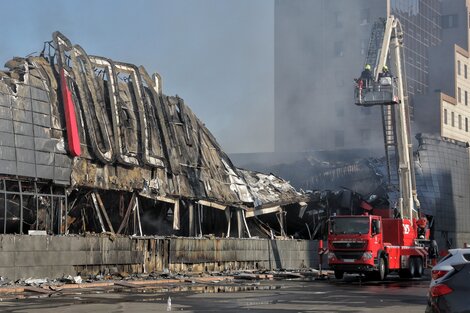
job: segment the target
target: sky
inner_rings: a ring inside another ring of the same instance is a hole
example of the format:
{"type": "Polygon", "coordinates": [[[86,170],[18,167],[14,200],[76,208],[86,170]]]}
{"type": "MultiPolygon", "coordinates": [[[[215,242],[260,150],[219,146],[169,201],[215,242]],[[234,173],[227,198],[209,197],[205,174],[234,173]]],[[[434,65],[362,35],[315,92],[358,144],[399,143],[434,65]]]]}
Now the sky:
{"type": "Polygon", "coordinates": [[[163,92],[168,95],[179,95],[212,132],[227,153],[268,152],[274,150],[274,0],[102,0],[98,1],[86,0],[75,1],[55,0],[5,0],[1,2],[3,26],[0,30],[0,65],[15,56],[25,56],[42,50],[43,42],[51,40],[53,31],[59,30],[75,44],[82,46],[88,54],[105,56],[115,60],[144,66],[149,73],[159,72],[163,79],[163,92]]]}

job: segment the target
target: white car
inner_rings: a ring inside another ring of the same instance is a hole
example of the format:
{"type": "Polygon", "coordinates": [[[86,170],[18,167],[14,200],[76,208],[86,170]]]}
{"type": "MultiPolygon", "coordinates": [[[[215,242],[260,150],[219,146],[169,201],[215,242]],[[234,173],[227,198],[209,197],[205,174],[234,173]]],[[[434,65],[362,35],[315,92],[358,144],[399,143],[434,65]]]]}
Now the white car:
{"type": "Polygon", "coordinates": [[[450,276],[453,271],[455,271],[453,265],[457,265],[461,264],[470,263],[470,248],[461,248],[457,249],[450,249],[448,255],[444,257],[441,261],[432,268],[432,278],[431,282],[430,287],[432,287],[438,284],[447,277],[450,276]]]}

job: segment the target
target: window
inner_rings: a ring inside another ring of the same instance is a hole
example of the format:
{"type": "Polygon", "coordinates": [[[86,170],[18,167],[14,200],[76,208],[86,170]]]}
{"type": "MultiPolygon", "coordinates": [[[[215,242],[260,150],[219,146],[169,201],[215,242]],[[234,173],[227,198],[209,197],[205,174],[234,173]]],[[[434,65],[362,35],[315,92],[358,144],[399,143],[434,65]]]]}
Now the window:
{"type": "Polygon", "coordinates": [[[335,131],[335,146],[338,147],[343,147],[344,145],[344,131],[335,131]]]}
{"type": "Polygon", "coordinates": [[[462,88],[458,87],[458,102],[461,103],[461,89],[462,88]]]}
{"type": "Polygon", "coordinates": [[[343,117],[345,114],[345,108],[344,101],[335,101],[335,106],[336,116],[339,117],[343,117]]]}
{"type": "Polygon", "coordinates": [[[361,107],[361,112],[365,115],[370,115],[371,113],[371,108],[369,107],[361,107]]]}
{"type": "Polygon", "coordinates": [[[334,15],[335,27],[338,28],[342,28],[343,24],[340,18],[340,16],[339,12],[335,12],[334,15]]]}
{"type": "Polygon", "coordinates": [[[442,15],[441,18],[441,26],[443,29],[450,28],[454,28],[458,27],[458,16],[457,14],[454,14],[450,15],[442,15]]]}
{"type": "Polygon", "coordinates": [[[365,25],[369,23],[370,17],[370,10],[368,7],[367,9],[363,9],[361,12],[360,19],[361,25],[365,25]]]}
{"type": "Polygon", "coordinates": [[[462,129],[462,117],[459,113],[458,118],[458,128],[461,129],[462,129]]]}
{"type": "Polygon", "coordinates": [[[444,124],[448,124],[447,111],[447,109],[444,109],[444,124]]]}
{"type": "Polygon", "coordinates": [[[468,118],[465,118],[465,131],[468,132],[468,118]]]}
{"type": "Polygon", "coordinates": [[[464,93],[464,101],[465,105],[468,105],[468,93],[466,90],[464,93]]]}
{"type": "Polygon", "coordinates": [[[451,112],[451,126],[454,127],[455,127],[454,116],[454,112],[451,112]]]}
{"type": "Polygon", "coordinates": [[[361,143],[368,143],[370,140],[371,130],[369,129],[361,129],[360,132],[361,139],[361,143]]]}
{"type": "Polygon", "coordinates": [[[337,107],[336,110],[336,116],[339,117],[343,117],[344,115],[344,107],[337,107]]]}
{"type": "Polygon", "coordinates": [[[467,78],[467,66],[465,63],[464,68],[464,77],[467,78]]]}
{"type": "Polygon", "coordinates": [[[459,59],[457,62],[457,71],[458,75],[461,75],[461,63],[459,59]]]}
{"type": "Polygon", "coordinates": [[[339,41],[338,41],[334,43],[334,50],[335,56],[340,57],[342,57],[344,55],[343,42],[339,41]]]}
{"type": "Polygon", "coordinates": [[[336,71],[335,74],[335,78],[336,86],[339,87],[344,87],[345,85],[345,76],[344,72],[340,71],[336,71]]]}

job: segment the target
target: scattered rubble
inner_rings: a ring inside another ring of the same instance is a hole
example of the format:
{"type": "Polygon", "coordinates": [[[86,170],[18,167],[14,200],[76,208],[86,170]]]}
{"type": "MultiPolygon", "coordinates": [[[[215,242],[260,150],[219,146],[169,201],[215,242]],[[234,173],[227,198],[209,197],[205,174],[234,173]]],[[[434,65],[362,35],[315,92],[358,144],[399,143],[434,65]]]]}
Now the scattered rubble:
{"type": "Polygon", "coordinates": [[[206,285],[209,284],[235,284],[238,282],[243,284],[247,281],[252,281],[255,283],[260,280],[287,279],[312,279],[321,278],[318,270],[312,269],[296,272],[288,271],[260,272],[242,272],[234,273],[230,272],[220,273],[203,273],[198,275],[194,275],[171,273],[156,273],[129,275],[124,279],[120,279],[118,275],[113,276],[91,275],[83,280],[81,276],[69,276],[54,280],[46,279],[29,279],[12,283],[10,282],[4,286],[0,287],[0,294],[6,294],[28,292],[39,293],[47,295],[66,292],[66,290],[96,288],[128,288],[132,289],[143,288],[155,288],[156,286],[194,284],[206,285]]]}

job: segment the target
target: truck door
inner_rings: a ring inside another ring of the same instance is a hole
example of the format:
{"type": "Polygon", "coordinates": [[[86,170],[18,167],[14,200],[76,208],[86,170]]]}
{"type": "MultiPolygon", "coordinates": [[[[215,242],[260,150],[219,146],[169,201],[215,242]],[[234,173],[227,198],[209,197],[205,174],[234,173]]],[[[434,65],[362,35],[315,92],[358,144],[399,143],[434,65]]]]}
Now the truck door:
{"type": "Polygon", "coordinates": [[[381,246],[382,244],[382,224],[380,218],[373,218],[371,222],[371,232],[372,242],[374,246],[377,245],[381,246]]]}

